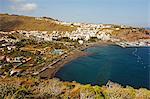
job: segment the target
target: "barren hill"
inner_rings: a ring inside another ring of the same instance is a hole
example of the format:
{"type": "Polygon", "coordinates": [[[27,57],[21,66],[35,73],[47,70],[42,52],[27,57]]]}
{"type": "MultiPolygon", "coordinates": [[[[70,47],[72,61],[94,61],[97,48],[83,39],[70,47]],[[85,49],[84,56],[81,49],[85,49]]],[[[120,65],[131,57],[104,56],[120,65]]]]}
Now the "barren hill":
{"type": "Polygon", "coordinates": [[[45,17],[43,17],[39,19],[35,17],[22,16],[18,15],[12,15],[4,14],[0,14],[0,30],[3,31],[21,30],[25,30],[29,31],[33,30],[46,31],[54,31],[52,30],[59,31],[71,31],[75,29],[75,27],[66,26],[58,24],[54,21],[57,21],[51,18],[45,17]]]}

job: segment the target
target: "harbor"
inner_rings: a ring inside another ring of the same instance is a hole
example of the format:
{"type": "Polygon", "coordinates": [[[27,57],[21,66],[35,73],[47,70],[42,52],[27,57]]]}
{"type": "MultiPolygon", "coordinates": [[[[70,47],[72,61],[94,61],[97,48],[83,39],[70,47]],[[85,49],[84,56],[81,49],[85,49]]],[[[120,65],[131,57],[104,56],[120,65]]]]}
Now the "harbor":
{"type": "Polygon", "coordinates": [[[124,48],[133,47],[150,47],[150,39],[146,40],[141,40],[132,42],[126,41],[118,42],[114,43],[119,46],[124,48]]]}

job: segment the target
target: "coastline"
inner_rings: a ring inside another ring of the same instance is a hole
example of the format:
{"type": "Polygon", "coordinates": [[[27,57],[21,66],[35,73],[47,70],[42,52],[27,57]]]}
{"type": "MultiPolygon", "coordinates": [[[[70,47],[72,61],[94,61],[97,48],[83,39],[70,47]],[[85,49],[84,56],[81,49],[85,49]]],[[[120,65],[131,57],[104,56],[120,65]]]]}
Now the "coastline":
{"type": "Polygon", "coordinates": [[[80,57],[89,55],[89,53],[83,51],[86,49],[92,47],[100,46],[107,45],[111,45],[115,43],[109,42],[105,42],[99,41],[101,42],[88,43],[83,46],[76,49],[75,49],[68,54],[67,57],[62,58],[62,59],[51,66],[52,67],[54,68],[47,68],[37,75],[41,78],[53,78],[55,76],[56,72],[60,70],[60,68],[61,68],[66,64],[72,61],[73,60],[74,60],[80,57]]]}
{"type": "Polygon", "coordinates": [[[37,75],[39,77],[44,79],[47,78],[54,78],[57,71],[58,71],[66,64],[72,61],[73,60],[74,60],[80,57],[89,55],[91,54],[84,51],[85,50],[92,47],[100,46],[109,45],[113,45],[118,46],[123,48],[127,48],[128,47],[124,47],[120,46],[113,42],[107,41],[97,41],[99,42],[85,43],[81,48],[81,46],[77,48],[76,48],[72,51],[71,51],[68,53],[62,56],[60,56],[60,59],[59,59],[55,62],[51,64],[50,64],[42,69],[37,75]]]}
{"type": "Polygon", "coordinates": [[[52,78],[56,75],[54,74],[67,63],[75,59],[80,57],[85,56],[88,54],[78,50],[76,51],[69,52],[71,53],[69,55],[58,62],[55,64],[51,66],[54,68],[48,68],[43,71],[37,75],[41,78],[52,78]]]}

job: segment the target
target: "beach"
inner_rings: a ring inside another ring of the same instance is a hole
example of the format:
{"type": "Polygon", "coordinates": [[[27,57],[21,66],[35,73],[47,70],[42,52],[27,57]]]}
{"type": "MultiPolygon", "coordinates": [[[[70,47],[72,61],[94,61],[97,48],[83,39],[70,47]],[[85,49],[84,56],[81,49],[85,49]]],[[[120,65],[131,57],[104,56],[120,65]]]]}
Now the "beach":
{"type": "Polygon", "coordinates": [[[149,49],[148,47],[128,48],[123,48],[117,45],[99,45],[101,46],[96,46],[86,49],[85,52],[90,53],[90,55],[78,58],[64,65],[64,67],[59,70],[55,75],[56,78],[58,78],[63,81],[67,81],[71,82],[74,81],[78,82],[82,84],[101,85],[105,85],[109,80],[113,82],[116,82],[124,86],[129,85],[135,88],[149,88],[149,54],[149,49]]]}
{"type": "Polygon", "coordinates": [[[83,56],[89,55],[89,53],[83,51],[86,49],[91,47],[100,46],[113,44],[115,43],[109,42],[104,42],[100,41],[100,42],[89,43],[85,44],[81,47],[77,48],[70,52],[66,55],[63,55],[61,58],[61,59],[51,66],[53,68],[47,68],[43,70],[43,71],[38,74],[38,76],[41,78],[45,78],[43,79],[48,78],[53,78],[54,77],[56,72],[66,64],[75,59],[83,56]]]}

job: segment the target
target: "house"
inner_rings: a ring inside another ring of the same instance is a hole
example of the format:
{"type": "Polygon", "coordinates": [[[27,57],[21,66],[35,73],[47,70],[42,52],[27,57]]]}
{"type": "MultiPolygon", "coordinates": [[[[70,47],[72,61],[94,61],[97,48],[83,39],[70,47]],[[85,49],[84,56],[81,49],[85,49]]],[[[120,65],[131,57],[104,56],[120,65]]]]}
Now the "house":
{"type": "Polygon", "coordinates": [[[13,61],[13,62],[20,63],[23,58],[24,57],[15,57],[13,61]]]}
{"type": "Polygon", "coordinates": [[[52,37],[43,37],[44,41],[52,41],[52,37]]]}
{"type": "Polygon", "coordinates": [[[7,46],[7,48],[9,51],[15,49],[17,47],[15,46],[7,46]]]}
{"type": "Polygon", "coordinates": [[[7,57],[6,56],[6,61],[9,62],[11,62],[11,58],[7,57]]]}
{"type": "Polygon", "coordinates": [[[7,44],[2,44],[2,47],[5,47],[6,45],[7,44]]]}
{"type": "Polygon", "coordinates": [[[22,61],[20,62],[25,63],[31,60],[32,58],[31,57],[27,58],[26,59],[25,57],[20,60],[22,61]]]}
{"type": "Polygon", "coordinates": [[[100,32],[100,34],[97,34],[97,38],[103,40],[107,40],[105,41],[110,40],[110,34],[108,34],[104,32],[100,32]]]}
{"type": "Polygon", "coordinates": [[[84,39],[86,41],[88,41],[90,38],[89,34],[88,36],[87,34],[84,39]]]}
{"type": "Polygon", "coordinates": [[[17,69],[13,68],[10,72],[10,76],[22,74],[20,73],[24,70],[22,69],[17,69]]]}
{"type": "Polygon", "coordinates": [[[115,30],[120,30],[120,28],[116,28],[115,30]]]}
{"type": "Polygon", "coordinates": [[[79,40],[78,42],[79,44],[83,44],[84,43],[83,40],[79,40]]]}

